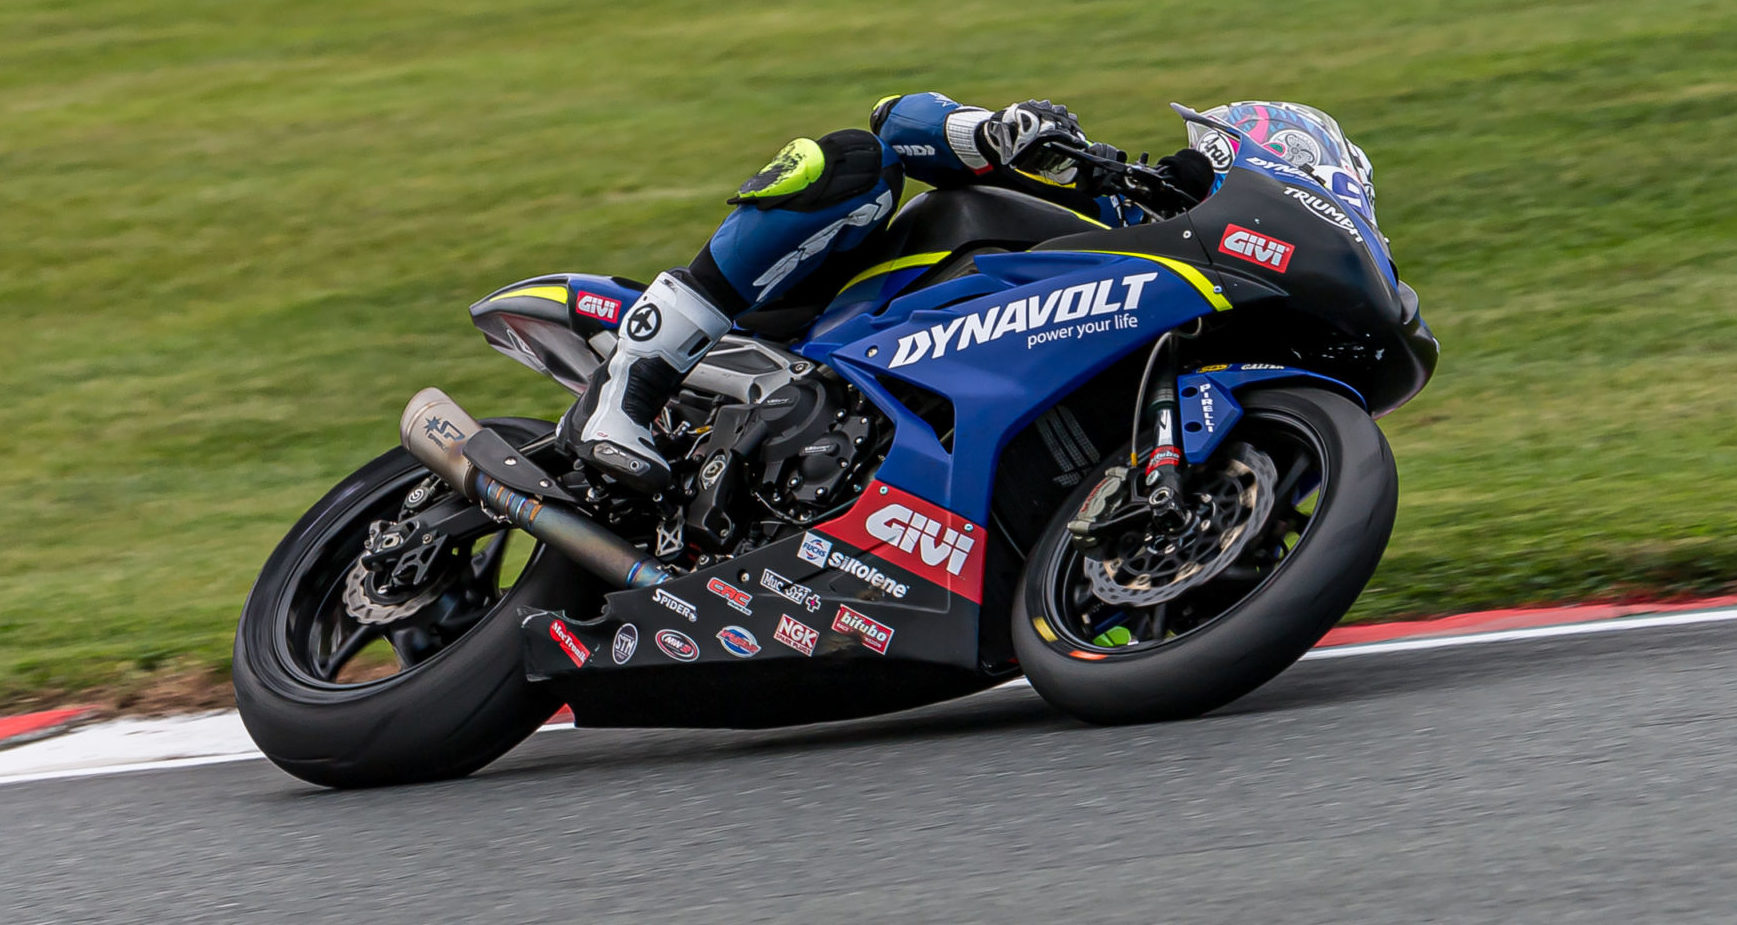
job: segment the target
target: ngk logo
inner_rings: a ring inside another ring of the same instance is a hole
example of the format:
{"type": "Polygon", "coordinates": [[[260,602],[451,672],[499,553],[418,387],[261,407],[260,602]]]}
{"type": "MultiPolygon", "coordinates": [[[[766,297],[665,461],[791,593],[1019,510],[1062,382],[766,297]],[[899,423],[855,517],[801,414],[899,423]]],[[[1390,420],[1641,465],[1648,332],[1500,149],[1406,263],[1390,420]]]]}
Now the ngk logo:
{"type": "Polygon", "coordinates": [[[1294,245],[1267,236],[1235,224],[1229,224],[1219,245],[1219,251],[1272,269],[1280,273],[1284,273],[1295,250],[1294,245]]]}
{"type": "Polygon", "coordinates": [[[951,575],[961,575],[975,540],[960,533],[901,504],[892,504],[870,514],[864,523],[867,534],[905,552],[915,552],[927,566],[943,566],[951,575]]]}

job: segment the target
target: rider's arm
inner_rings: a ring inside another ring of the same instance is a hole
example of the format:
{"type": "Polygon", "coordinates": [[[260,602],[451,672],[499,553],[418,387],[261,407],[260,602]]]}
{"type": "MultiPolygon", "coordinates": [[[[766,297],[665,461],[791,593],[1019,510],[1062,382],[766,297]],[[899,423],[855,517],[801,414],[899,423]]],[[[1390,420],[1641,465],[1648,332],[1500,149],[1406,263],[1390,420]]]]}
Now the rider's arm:
{"type": "Polygon", "coordinates": [[[983,108],[962,105],[939,93],[927,92],[886,97],[878,103],[871,114],[870,128],[899,155],[907,177],[939,187],[955,186],[976,182],[996,170],[978,146],[978,127],[995,114],[983,108]]]}

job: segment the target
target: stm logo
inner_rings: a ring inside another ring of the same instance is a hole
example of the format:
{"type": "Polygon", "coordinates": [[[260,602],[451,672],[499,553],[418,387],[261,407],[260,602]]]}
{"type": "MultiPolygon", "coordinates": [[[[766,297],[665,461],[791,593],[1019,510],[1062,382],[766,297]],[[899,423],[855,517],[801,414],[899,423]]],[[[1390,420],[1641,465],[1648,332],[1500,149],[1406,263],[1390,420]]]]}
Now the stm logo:
{"type": "Polygon", "coordinates": [[[1275,239],[1235,224],[1229,224],[1219,245],[1219,251],[1249,262],[1265,266],[1279,273],[1285,273],[1295,249],[1292,244],[1275,239]]]}
{"type": "Polygon", "coordinates": [[[903,505],[893,504],[870,514],[864,525],[869,535],[890,544],[903,551],[916,553],[927,566],[943,566],[952,575],[960,575],[975,541],[903,505]]]}

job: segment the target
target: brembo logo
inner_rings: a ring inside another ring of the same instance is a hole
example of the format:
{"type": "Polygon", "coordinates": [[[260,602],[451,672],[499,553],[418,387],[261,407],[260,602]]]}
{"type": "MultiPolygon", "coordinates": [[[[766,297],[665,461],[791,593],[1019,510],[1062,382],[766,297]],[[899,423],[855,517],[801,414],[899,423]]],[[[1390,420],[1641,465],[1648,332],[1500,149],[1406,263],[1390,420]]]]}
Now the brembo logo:
{"type": "Polygon", "coordinates": [[[1229,224],[1219,245],[1219,251],[1241,259],[1268,267],[1279,273],[1285,273],[1295,249],[1293,245],[1267,236],[1235,224],[1229,224]]]}
{"type": "Polygon", "coordinates": [[[1083,318],[1137,310],[1144,286],[1159,276],[1155,272],[1087,282],[1012,301],[967,315],[900,337],[896,354],[888,368],[897,368],[926,359],[941,358],[951,349],[959,353],[977,345],[998,340],[1010,334],[1041,330],[1073,322],[1083,318]]]}

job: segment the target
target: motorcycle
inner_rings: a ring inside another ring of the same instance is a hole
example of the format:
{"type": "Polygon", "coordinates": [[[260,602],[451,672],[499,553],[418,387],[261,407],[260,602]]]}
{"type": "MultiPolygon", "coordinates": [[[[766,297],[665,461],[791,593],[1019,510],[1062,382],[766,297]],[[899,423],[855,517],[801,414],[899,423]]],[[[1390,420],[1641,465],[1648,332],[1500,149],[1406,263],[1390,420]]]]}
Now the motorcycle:
{"type": "MultiPolygon", "coordinates": [[[[961,696],[1025,674],[1043,699],[1086,722],[1133,723],[1197,716],[1248,693],[1292,664],[1345,614],[1374,572],[1392,530],[1398,493],[1394,460],[1375,419],[1412,399],[1432,376],[1439,349],[1368,210],[1227,125],[1176,105],[1179,115],[1228,141],[1215,192],[1182,213],[1118,229],[1048,201],[993,187],[933,190],[914,197],[888,225],[877,261],[821,303],[749,313],[693,371],[654,427],[675,474],[671,487],[647,497],[576,465],[554,423],[517,417],[478,422],[437,388],[416,394],[400,420],[401,445],[362,467],[311,508],[270,556],[243,609],[232,663],[239,712],[259,748],[288,773],[322,786],[359,787],[465,776],[501,756],[566,704],[580,726],[764,727],[863,717],[961,696]],[[389,646],[390,661],[360,654],[389,646]]],[[[472,320],[494,348],[582,395],[642,285],[619,277],[566,272],[513,283],[471,306],[472,320]]],[[[1170,187],[1164,170],[1066,149],[1133,203],[1170,187]]]]}

